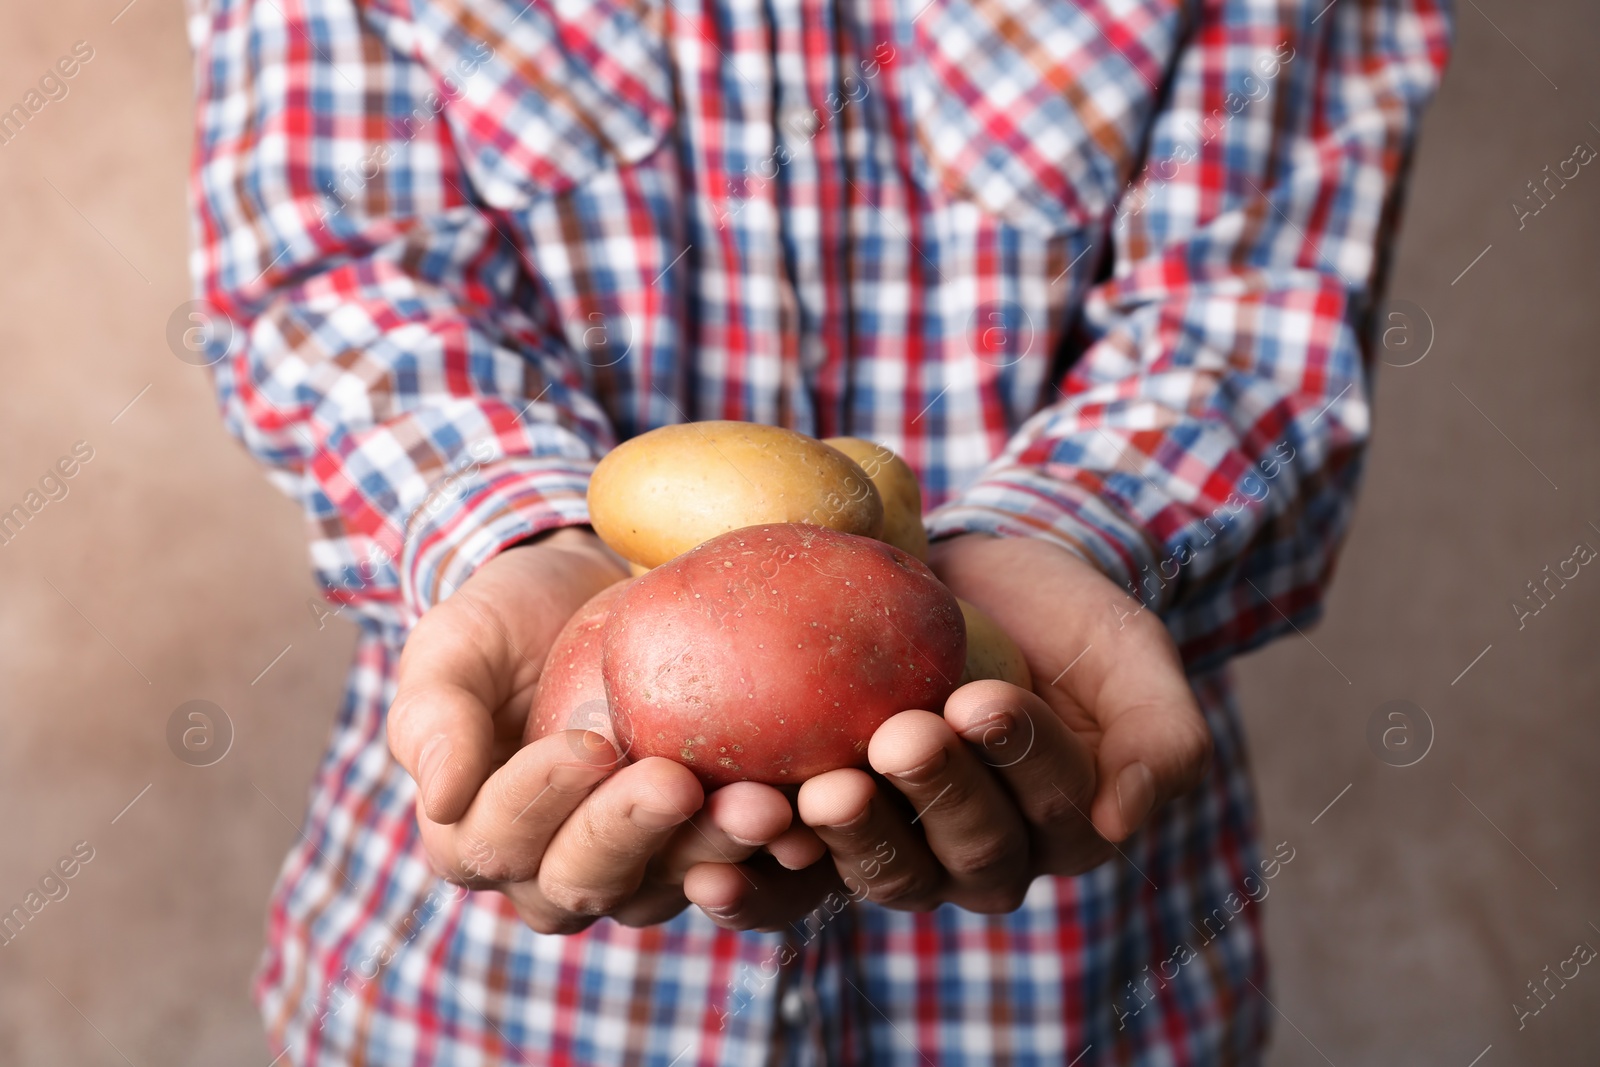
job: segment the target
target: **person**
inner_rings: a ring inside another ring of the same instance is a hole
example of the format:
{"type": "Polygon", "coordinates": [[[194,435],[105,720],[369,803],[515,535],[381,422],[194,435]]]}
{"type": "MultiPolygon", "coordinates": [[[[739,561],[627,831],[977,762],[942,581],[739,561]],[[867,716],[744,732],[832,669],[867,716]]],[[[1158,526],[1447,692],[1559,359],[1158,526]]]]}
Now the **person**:
{"type": "Polygon", "coordinates": [[[1262,845],[1226,661],[1316,617],[1350,511],[1371,419],[1371,332],[1417,124],[1447,61],[1451,21],[1435,0],[1057,2],[1053,0],[663,0],[212,0],[190,18],[198,84],[194,270],[199,295],[232,325],[212,342],[225,421],[305,511],[328,616],[361,623],[347,694],[274,896],[256,991],[274,1053],[292,1064],[1209,1064],[1258,1062],[1271,1020],[1259,905],[1296,844],[1262,845]],[[934,572],[1014,634],[1036,679],[1033,693],[991,680],[890,720],[872,739],[868,769],[831,771],[789,794],[748,782],[709,792],[675,762],[624,759],[585,724],[518,747],[546,648],[576,607],[627,572],[586,526],[586,475],[614,444],[666,423],[734,419],[876,440],[904,456],[922,481],[934,572]]]}

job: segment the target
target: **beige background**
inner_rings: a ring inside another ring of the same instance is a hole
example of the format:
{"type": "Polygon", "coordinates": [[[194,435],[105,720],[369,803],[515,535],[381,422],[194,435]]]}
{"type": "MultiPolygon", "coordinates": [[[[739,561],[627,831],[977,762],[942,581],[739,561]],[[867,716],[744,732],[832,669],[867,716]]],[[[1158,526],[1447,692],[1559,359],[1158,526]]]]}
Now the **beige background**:
{"type": "MultiPolygon", "coordinates": [[[[1567,958],[1579,939],[1600,945],[1600,868],[1597,845],[1600,570],[1587,569],[1520,633],[1508,600],[1582,538],[1600,548],[1596,278],[1600,270],[1600,167],[1589,167],[1519,233],[1507,200],[1581,139],[1600,146],[1600,12],[1591,0],[1466,2],[1453,69],[1425,129],[1393,289],[1431,317],[1436,343],[1421,364],[1383,372],[1369,480],[1325,624],[1248,660],[1240,669],[1267,834],[1298,850],[1267,903],[1280,1020],[1273,1064],[1594,1064],[1600,1051],[1600,974],[1586,970],[1519,1034],[1511,1004],[1535,975],[1567,958]],[[1426,707],[1437,735],[1423,762],[1404,770],[1382,765],[1364,741],[1369,715],[1390,698],[1426,707]]],[[[299,518],[219,426],[203,373],[174,359],[163,340],[167,316],[186,298],[184,185],[189,146],[189,58],[174,0],[8,3],[0,15],[0,102],[9,107],[77,40],[90,41],[96,57],[0,156],[0,511],[82,439],[96,456],[0,556],[0,911],[8,910],[76,841],[90,841],[96,856],[17,941],[0,949],[0,1064],[267,1064],[248,990],[269,886],[297,822],[353,640],[343,623],[317,632],[299,518]],[[168,714],[193,697],[222,704],[238,731],[228,758],[206,770],[180,764],[164,743],[168,714]]]]}

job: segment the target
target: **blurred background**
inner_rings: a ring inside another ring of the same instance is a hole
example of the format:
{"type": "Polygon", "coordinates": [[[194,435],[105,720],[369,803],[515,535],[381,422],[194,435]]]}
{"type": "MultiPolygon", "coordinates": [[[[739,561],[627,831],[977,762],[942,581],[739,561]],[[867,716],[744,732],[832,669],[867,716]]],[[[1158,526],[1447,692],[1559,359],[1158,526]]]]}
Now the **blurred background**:
{"type": "MultiPolygon", "coordinates": [[[[1297,850],[1266,903],[1279,1025],[1270,1064],[1594,1065],[1600,1058],[1600,975],[1581,968],[1535,1016],[1529,985],[1566,968],[1580,942],[1600,948],[1600,648],[1600,572],[1576,546],[1600,546],[1600,166],[1585,166],[1534,215],[1529,183],[1600,140],[1600,6],[1589,0],[1465,0],[1453,67],[1425,125],[1395,266],[1366,488],[1324,623],[1239,664],[1267,841],[1297,850]],[[1533,582],[1555,592],[1534,616],[1511,607],[1533,582]]],[[[46,505],[0,549],[0,914],[17,905],[64,861],[74,874],[16,939],[0,947],[0,1064],[266,1065],[269,1058],[248,993],[270,884],[298,826],[305,791],[337,704],[354,635],[339,619],[318,627],[299,516],[219,426],[204,372],[173,357],[168,320],[187,298],[185,180],[190,150],[190,61],[176,0],[56,0],[0,10],[0,108],[19,101],[64,56],[78,60],[66,88],[0,149],[0,513],[37,491],[46,505]],[[224,757],[209,767],[185,765],[168,746],[168,719],[191,699],[219,705],[233,731],[224,757]]]]}

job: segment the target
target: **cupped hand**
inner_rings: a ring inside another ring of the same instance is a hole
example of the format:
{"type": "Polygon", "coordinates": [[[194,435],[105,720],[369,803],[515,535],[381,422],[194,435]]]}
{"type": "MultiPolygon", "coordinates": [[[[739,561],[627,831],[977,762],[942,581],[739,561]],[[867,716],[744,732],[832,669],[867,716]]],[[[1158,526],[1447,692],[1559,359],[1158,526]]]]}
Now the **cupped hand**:
{"type": "Polygon", "coordinates": [[[801,819],[826,843],[830,861],[796,873],[768,864],[703,863],[689,871],[685,893],[720,923],[735,928],[773,928],[795,920],[832,892],[905,910],[926,910],[948,902],[976,912],[1007,912],[1019,907],[1032,881],[1043,874],[1078,874],[1102,863],[1164,803],[1196,786],[1208,767],[1212,742],[1170,637],[1160,620],[1082,559],[1045,542],[970,535],[935,544],[930,565],[951,590],[989,613],[1021,647],[1034,678],[1034,693],[999,681],[972,682],[954,693],[941,712],[910,710],[890,719],[873,736],[867,757],[874,773],[848,768],[817,776],[800,787],[797,804],[801,819]]]}
{"type": "Polygon", "coordinates": [[[575,933],[605,914],[635,926],[664,921],[688,905],[682,886],[690,868],[712,861],[732,869],[764,846],[798,866],[813,861],[821,849],[789,829],[792,812],[787,798],[768,788],[740,782],[707,796],[695,776],[677,763],[655,757],[628,764],[601,733],[582,730],[559,731],[519,748],[546,652],[568,618],[594,594],[627,576],[626,566],[586,530],[568,529],[502,553],[477,570],[455,593],[425,614],[409,637],[398,668],[396,696],[387,717],[390,750],[418,783],[416,813],[424,846],[436,872],[455,883],[504,892],[530,927],[542,933],[575,933]]]}

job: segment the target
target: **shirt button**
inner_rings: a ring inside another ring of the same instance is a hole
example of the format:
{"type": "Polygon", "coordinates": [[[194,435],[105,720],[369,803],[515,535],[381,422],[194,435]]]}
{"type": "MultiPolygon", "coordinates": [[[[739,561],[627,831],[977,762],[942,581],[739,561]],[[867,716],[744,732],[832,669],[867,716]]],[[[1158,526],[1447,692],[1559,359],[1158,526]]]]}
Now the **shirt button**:
{"type": "Polygon", "coordinates": [[[804,996],[798,988],[791,988],[783,994],[780,1004],[780,1013],[785,1023],[792,1028],[799,1028],[805,1026],[809,1020],[810,1012],[804,996]]]}

